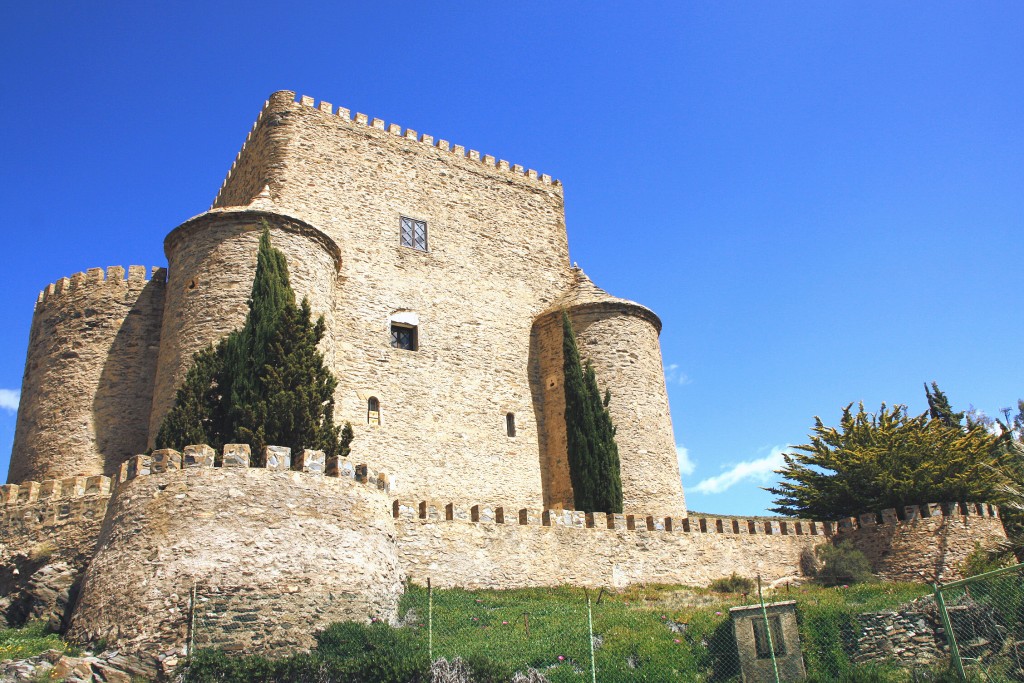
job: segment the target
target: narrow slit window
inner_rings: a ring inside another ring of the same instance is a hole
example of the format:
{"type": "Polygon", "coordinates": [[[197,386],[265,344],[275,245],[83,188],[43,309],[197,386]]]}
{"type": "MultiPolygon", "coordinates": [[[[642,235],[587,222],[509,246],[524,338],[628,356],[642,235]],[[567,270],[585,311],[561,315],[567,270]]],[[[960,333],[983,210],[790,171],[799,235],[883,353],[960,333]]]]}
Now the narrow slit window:
{"type": "Polygon", "coordinates": [[[767,625],[764,618],[756,618],[752,620],[757,659],[767,659],[773,656],[778,657],[786,655],[780,616],[769,616],[767,625]],[[771,640],[769,645],[769,627],[771,640]]]}
{"type": "Polygon", "coordinates": [[[510,412],[506,414],[506,429],[508,437],[516,437],[516,431],[515,418],[514,413],[510,412]]]}
{"type": "Polygon", "coordinates": [[[375,397],[370,397],[367,402],[367,424],[375,426],[380,424],[380,411],[379,400],[375,397]]]}
{"type": "Polygon", "coordinates": [[[408,247],[422,251],[427,251],[427,226],[426,221],[418,220],[401,216],[400,223],[400,241],[402,246],[408,247]]]}

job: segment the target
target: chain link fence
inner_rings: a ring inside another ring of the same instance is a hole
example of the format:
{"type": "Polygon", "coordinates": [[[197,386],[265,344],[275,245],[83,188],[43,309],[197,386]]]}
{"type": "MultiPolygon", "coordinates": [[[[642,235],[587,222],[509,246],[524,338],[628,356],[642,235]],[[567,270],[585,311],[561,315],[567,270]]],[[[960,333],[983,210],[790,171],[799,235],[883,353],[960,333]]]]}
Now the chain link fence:
{"type": "Polygon", "coordinates": [[[989,572],[963,580],[935,587],[935,596],[941,612],[953,666],[962,680],[993,681],[1024,681],[1024,564],[989,572]]]}
{"type": "MultiPolygon", "coordinates": [[[[368,646],[373,657],[415,662],[416,676],[386,680],[444,683],[507,681],[542,683],[642,681],[714,681],[775,682],[800,680],[857,682],[1024,681],[1024,564],[945,585],[871,583],[825,587],[810,584],[765,586],[735,576],[725,582],[728,592],[669,586],[641,586],[614,592],[566,587],[497,591],[406,587],[396,628],[377,623],[365,629],[388,637],[368,646]]],[[[204,600],[200,593],[193,625],[195,645],[239,651],[224,643],[243,636],[247,624],[244,610],[231,617],[229,634],[215,600],[204,600]]],[[[364,680],[329,675],[330,666],[316,656],[320,674],[307,680],[364,680]]],[[[290,680],[286,678],[255,678],[251,680],[290,680]]]]}

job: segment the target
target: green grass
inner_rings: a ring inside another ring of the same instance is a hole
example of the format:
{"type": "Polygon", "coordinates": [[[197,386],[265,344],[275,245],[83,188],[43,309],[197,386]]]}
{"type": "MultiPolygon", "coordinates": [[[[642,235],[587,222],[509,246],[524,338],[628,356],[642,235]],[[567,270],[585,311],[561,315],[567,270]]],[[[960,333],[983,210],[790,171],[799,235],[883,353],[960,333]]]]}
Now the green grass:
{"type": "Polygon", "coordinates": [[[45,621],[34,621],[20,628],[10,628],[0,630],[0,661],[23,659],[35,656],[52,649],[69,653],[73,651],[57,634],[49,632],[45,621]]]}
{"type": "MultiPolygon", "coordinates": [[[[597,677],[606,682],[642,680],[663,681],[726,680],[738,676],[738,666],[727,608],[756,601],[755,597],[674,586],[649,586],[601,596],[599,605],[592,591],[597,677]]],[[[588,680],[590,669],[586,597],[580,588],[507,590],[503,591],[434,590],[433,604],[433,657],[483,657],[500,661],[511,671],[535,667],[554,683],[588,680]]],[[[766,601],[795,599],[808,633],[804,650],[809,662],[833,675],[851,668],[842,644],[856,635],[855,614],[891,608],[930,593],[929,587],[915,584],[871,584],[842,588],[800,587],[765,596],[766,601]]],[[[415,615],[411,628],[426,631],[427,590],[415,586],[408,588],[400,609],[415,615]]]]}
{"type": "MultiPolygon", "coordinates": [[[[504,590],[435,590],[433,594],[432,659],[460,657],[471,664],[477,683],[507,682],[515,671],[536,668],[552,683],[583,683],[590,680],[590,648],[586,592],[577,588],[504,590]]],[[[606,683],[633,681],[739,681],[739,671],[728,607],[756,602],[756,597],[675,586],[645,586],[601,595],[591,590],[597,680],[606,683]]],[[[333,627],[321,636],[321,646],[312,653],[273,662],[257,657],[231,659],[215,652],[202,653],[184,681],[260,681],[293,680],[308,668],[333,681],[426,681],[429,623],[427,590],[409,585],[399,606],[403,626],[395,630],[382,625],[333,627]],[[390,661],[388,670],[373,669],[390,661]]],[[[875,583],[835,588],[804,586],[765,595],[765,601],[797,600],[803,650],[811,681],[888,682],[945,681],[942,671],[920,678],[916,672],[892,667],[854,667],[848,659],[858,633],[857,614],[895,608],[931,592],[927,585],[875,583]]]]}

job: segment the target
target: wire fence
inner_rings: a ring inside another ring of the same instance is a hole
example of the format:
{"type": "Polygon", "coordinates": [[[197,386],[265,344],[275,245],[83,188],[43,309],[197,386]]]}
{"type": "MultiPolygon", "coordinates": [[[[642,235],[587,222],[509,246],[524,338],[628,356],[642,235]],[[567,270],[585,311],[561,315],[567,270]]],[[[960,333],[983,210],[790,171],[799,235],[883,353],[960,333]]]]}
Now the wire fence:
{"type": "Polygon", "coordinates": [[[935,593],[946,631],[952,665],[962,680],[995,681],[1024,681],[1024,564],[997,570],[945,585],[936,585],[935,593]]]}
{"type": "MultiPolygon", "coordinates": [[[[435,665],[434,675],[410,679],[418,681],[500,681],[568,683],[634,681],[722,681],[767,682],[798,681],[1024,681],[1024,564],[946,585],[872,583],[833,587],[780,585],[769,587],[735,578],[732,592],[665,586],[634,587],[616,592],[565,587],[506,591],[447,589],[409,586],[401,602],[397,627],[386,629],[392,639],[378,651],[435,665]],[[458,661],[468,676],[439,677],[437,663],[458,661]]],[[[223,633],[216,600],[205,600],[200,589],[195,597],[203,615],[194,621],[196,644],[245,651],[245,623],[234,616],[230,633],[223,633]],[[231,639],[243,646],[224,647],[231,639]]],[[[335,680],[325,674],[316,680],[335,680]]]]}

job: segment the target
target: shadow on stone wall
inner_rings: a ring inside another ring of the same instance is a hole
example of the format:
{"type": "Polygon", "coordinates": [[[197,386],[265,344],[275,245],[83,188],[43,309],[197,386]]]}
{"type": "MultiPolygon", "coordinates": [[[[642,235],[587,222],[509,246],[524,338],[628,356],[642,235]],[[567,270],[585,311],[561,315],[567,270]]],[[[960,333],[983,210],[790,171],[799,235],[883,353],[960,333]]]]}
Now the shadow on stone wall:
{"type": "Polygon", "coordinates": [[[145,452],[147,445],[149,421],[156,371],[165,288],[163,280],[148,280],[132,304],[114,338],[102,370],[93,404],[93,417],[97,451],[103,457],[103,475],[114,476],[122,463],[132,455],[145,452]]]}

